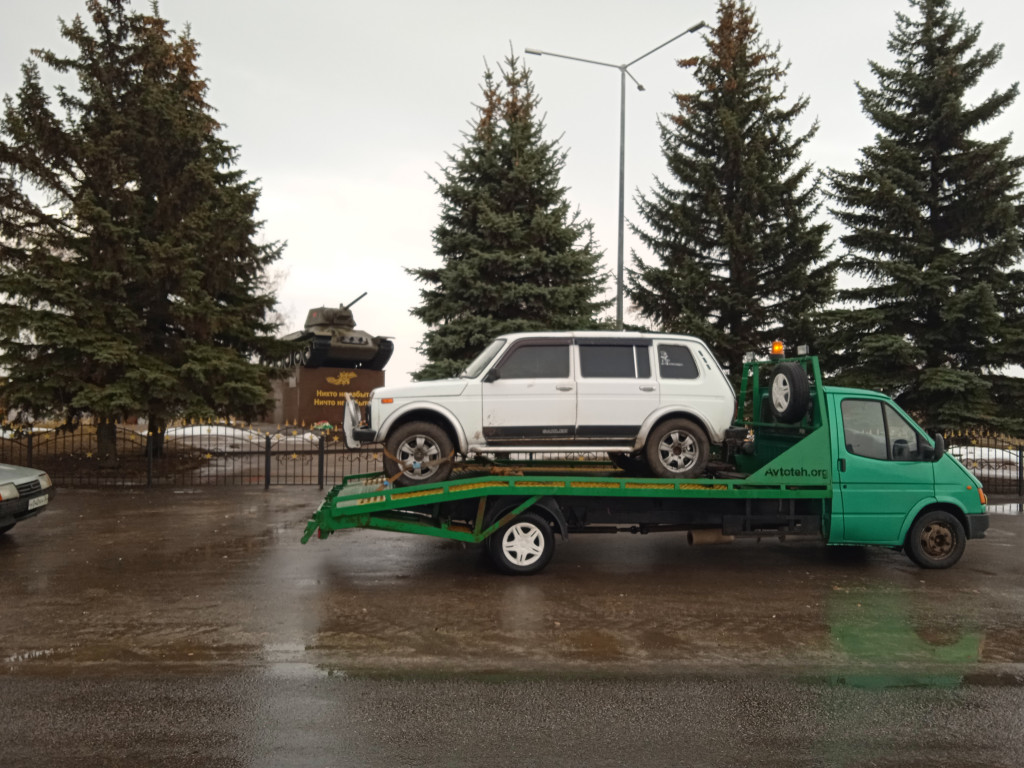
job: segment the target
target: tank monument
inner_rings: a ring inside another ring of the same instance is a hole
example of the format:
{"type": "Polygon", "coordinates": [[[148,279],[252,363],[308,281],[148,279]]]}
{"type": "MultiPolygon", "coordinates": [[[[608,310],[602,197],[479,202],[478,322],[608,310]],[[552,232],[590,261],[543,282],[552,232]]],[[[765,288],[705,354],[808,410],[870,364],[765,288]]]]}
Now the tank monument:
{"type": "Polygon", "coordinates": [[[284,336],[282,340],[294,345],[288,357],[279,364],[292,372],[286,377],[274,382],[275,408],[273,420],[279,423],[310,425],[326,422],[334,426],[341,426],[345,394],[349,393],[360,406],[366,405],[371,390],[384,384],[384,368],[392,356],[394,345],[390,337],[374,336],[357,328],[351,307],[365,296],[365,292],[350,303],[336,307],[318,307],[309,310],[303,329],[284,336]]]}

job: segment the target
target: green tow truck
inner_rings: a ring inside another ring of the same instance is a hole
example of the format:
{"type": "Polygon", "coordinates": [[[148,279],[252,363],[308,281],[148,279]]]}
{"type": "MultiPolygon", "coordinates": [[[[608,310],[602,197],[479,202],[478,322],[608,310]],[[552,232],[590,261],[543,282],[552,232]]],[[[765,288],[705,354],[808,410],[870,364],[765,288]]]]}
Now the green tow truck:
{"type": "Polygon", "coordinates": [[[430,535],[464,542],[483,543],[498,570],[512,574],[537,573],[550,562],[557,539],[580,533],[687,531],[691,543],[730,541],[737,537],[818,537],[826,545],[873,545],[902,550],[922,568],[949,568],[961,558],[968,539],[982,538],[989,525],[985,494],[979,481],[945,449],[942,435],[929,436],[890,398],[878,392],[823,385],[817,356],[774,357],[745,363],[741,379],[740,412],[706,478],[671,479],[628,476],[601,462],[509,464],[463,462],[445,482],[396,488],[381,474],[351,476],[329,492],[305,528],[303,544],[315,534],[323,540],[336,530],[359,527],[430,535]]]}

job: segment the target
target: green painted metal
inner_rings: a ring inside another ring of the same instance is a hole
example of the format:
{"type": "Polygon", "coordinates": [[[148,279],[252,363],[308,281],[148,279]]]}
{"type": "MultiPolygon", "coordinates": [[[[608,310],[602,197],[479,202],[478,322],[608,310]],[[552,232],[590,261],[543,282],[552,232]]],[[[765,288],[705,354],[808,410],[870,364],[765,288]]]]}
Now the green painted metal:
{"type": "Polygon", "coordinates": [[[358,527],[427,534],[467,542],[481,542],[500,526],[544,497],[585,496],[608,498],[733,498],[824,499],[832,497],[829,483],[794,483],[793,478],[782,475],[774,479],[763,473],[755,480],[692,479],[684,480],[620,477],[556,476],[538,475],[504,476],[490,475],[457,479],[405,488],[388,488],[383,475],[363,475],[350,477],[329,492],[309,522],[302,540],[306,542],[318,531],[321,539],[334,530],[358,527]],[[474,528],[446,524],[442,517],[432,514],[434,506],[453,502],[512,496],[527,499],[496,523],[486,528],[478,521],[474,528]]]}

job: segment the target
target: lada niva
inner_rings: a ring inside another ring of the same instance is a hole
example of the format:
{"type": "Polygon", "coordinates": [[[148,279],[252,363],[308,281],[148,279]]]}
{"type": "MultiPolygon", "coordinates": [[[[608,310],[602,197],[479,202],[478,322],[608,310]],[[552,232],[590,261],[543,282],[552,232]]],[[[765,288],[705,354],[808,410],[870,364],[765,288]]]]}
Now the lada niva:
{"type": "Polygon", "coordinates": [[[692,336],[645,333],[588,331],[506,334],[495,339],[457,378],[374,389],[364,415],[351,399],[346,406],[344,425],[349,446],[383,442],[385,471],[401,486],[447,480],[454,456],[503,453],[607,452],[617,465],[634,472],[672,478],[701,476],[709,459],[712,444],[721,443],[736,411],[736,394],[717,360],[705,343],[692,336]]]}

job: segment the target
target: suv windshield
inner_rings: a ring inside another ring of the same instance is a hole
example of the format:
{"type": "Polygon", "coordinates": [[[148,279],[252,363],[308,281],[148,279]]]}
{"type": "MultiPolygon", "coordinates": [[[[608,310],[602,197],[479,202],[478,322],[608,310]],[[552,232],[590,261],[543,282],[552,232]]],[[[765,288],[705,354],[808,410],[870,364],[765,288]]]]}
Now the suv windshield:
{"type": "Polygon", "coordinates": [[[506,342],[501,338],[493,340],[459,375],[460,378],[476,378],[491,361],[506,342]]]}

